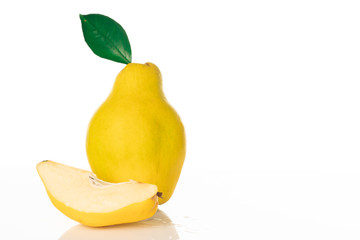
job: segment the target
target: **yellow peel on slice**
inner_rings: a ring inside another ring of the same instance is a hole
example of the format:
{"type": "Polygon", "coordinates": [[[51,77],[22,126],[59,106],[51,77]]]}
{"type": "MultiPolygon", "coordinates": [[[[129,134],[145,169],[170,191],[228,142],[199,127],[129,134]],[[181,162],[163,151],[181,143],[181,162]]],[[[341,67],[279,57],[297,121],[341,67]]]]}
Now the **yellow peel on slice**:
{"type": "Polygon", "coordinates": [[[152,217],[157,210],[158,202],[157,189],[156,185],[132,181],[120,183],[110,183],[97,179],[93,173],[61,164],[51,161],[42,161],[37,166],[37,170],[45,186],[48,195],[51,201],[56,208],[68,217],[78,222],[88,226],[98,227],[126,223],[137,222],[152,217]]]}

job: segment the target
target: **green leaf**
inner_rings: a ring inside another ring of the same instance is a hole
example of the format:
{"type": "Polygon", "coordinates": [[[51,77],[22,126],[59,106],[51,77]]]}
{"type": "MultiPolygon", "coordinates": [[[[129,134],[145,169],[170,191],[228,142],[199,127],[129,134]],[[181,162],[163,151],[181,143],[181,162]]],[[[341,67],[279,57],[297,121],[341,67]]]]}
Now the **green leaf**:
{"type": "Polygon", "coordinates": [[[80,15],[81,20],[83,33],[85,41],[93,52],[100,57],[114,61],[127,64],[131,62],[131,47],[126,33],[124,29],[117,22],[110,18],[106,16],[99,14],[80,15]]]}

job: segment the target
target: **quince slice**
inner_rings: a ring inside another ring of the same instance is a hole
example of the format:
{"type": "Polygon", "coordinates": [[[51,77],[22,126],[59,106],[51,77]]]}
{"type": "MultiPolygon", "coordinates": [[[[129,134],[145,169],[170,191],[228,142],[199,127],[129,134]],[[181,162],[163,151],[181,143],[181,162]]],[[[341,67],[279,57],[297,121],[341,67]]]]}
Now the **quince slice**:
{"type": "Polygon", "coordinates": [[[37,164],[37,170],[45,186],[48,196],[55,207],[68,217],[78,222],[88,226],[98,227],[126,223],[135,222],[149,218],[153,216],[157,210],[158,204],[158,190],[156,185],[132,181],[120,183],[111,183],[105,182],[99,179],[91,172],[75,168],[51,161],[46,160],[37,164]]]}

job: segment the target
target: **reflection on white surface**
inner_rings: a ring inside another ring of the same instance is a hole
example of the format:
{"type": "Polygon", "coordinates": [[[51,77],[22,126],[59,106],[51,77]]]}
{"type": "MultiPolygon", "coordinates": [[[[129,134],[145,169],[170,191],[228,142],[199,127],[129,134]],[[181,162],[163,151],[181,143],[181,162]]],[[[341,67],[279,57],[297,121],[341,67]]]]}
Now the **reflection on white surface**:
{"type": "Polygon", "coordinates": [[[94,240],[100,240],[104,239],[109,240],[121,239],[132,240],[174,240],[179,239],[179,237],[175,227],[170,218],[162,211],[158,210],[156,214],[150,219],[135,223],[118,225],[114,226],[98,228],[94,228],[85,226],[81,224],[72,227],[63,234],[58,240],[77,240],[81,239],[94,240]]]}

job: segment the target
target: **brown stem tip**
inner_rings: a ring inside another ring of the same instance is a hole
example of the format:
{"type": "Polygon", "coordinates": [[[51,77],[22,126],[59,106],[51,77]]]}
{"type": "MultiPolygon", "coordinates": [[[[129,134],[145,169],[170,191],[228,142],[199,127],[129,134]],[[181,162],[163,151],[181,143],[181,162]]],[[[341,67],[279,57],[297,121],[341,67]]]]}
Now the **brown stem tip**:
{"type": "Polygon", "coordinates": [[[161,192],[157,192],[157,194],[156,194],[159,198],[163,198],[162,195],[164,194],[161,192]]]}

